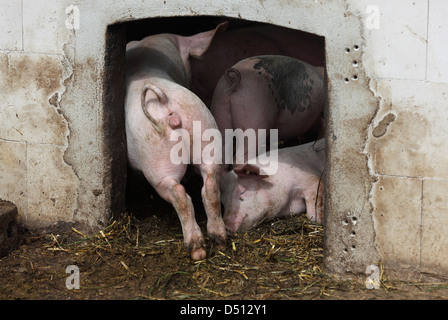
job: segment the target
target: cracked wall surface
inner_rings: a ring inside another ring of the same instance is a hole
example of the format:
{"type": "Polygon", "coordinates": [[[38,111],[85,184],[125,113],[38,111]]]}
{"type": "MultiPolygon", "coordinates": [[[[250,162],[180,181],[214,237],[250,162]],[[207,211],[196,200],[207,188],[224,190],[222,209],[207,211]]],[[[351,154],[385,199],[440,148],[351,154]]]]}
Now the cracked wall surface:
{"type": "Polygon", "coordinates": [[[19,222],[30,228],[43,229],[64,223],[74,223],[77,210],[78,195],[81,182],[71,164],[65,160],[66,152],[70,148],[71,120],[66,117],[65,112],[68,106],[60,102],[67,92],[67,80],[73,75],[72,62],[63,50],[74,33],[63,26],[67,16],[65,10],[67,4],[62,2],[21,0],[23,1],[0,1],[0,27],[3,32],[0,37],[0,197],[15,202],[19,212],[19,222]]]}
{"type": "Polygon", "coordinates": [[[0,82],[0,99],[2,103],[0,109],[0,174],[2,183],[0,197],[14,201],[20,209],[19,219],[23,224],[38,227],[43,227],[61,221],[71,221],[73,217],[69,213],[74,211],[77,191],[77,179],[70,166],[63,162],[63,155],[68,146],[68,138],[69,133],[68,124],[58,105],[58,98],[65,90],[62,81],[62,56],[57,54],[46,54],[9,51],[11,52],[0,52],[0,82]]]}
{"type": "Polygon", "coordinates": [[[375,242],[382,261],[390,273],[415,277],[427,274],[445,277],[448,273],[448,264],[446,258],[448,254],[447,194],[448,155],[447,126],[448,114],[446,110],[448,91],[446,60],[443,56],[446,49],[446,43],[442,40],[448,29],[448,25],[444,20],[448,11],[448,3],[439,0],[403,1],[392,2],[383,1],[370,1],[380,9],[382,29],[366,31],[369,47],[366,53],[366,68],[372,76],[371,89],[379,99],[378,109],[368,129],[368,137],[365,150],[369,157],[369,169],[374,180],[371,196],[376,237],[375,242]]]}
{"type": "Polygon", "coordinates": [[[426,81],[404,80],[380,80],[376,88],[377,94],[382,97],[379,110],[374,123],[368,145],[372,175],[378,178],[374,185],[372,194],[373,212],[377,234],[376,241],[384,262],[398,270],[404,267],[412,269],[416,272],[434,273],[434,264],[440,274],[445,274],[448,269],[446,261],[448,237],[446,197],[447,191],[448,165],[446,151],[448,146],[446,125],[448,118],[445,109],[448,104],[448,85],[443,83],[434,83],[426,81]]]}
{"type": "Polygon", "coordinates": [[[448,274],[447,227],[448,162],[446,150],[448,63],[444,38],[448,31],[446,20],[448,6],[444,0],[401,0],[392,2],[383,0],[280,1],[276,0],[226,1],[165,1],[147,0],[109,1],[106,7],[102,1],[79,2],[74,9],[72,1],[30,0],[11,1],[0,0],[0,198],[14,202],[18,207],[20,221],[31,228],[60,228],[64,223],[82,225],[86,230],[104,227],[116,207],[120,208],[125,177],[123,173],[124,146],[120,109],[124,38],[123,22],[156,17],[215,15],[271,23],[312,33],[325,37],[327,90],[327,138],[325,254],[325,265],[328,270],[342,274],[363,273],[369,265],[382,262],[386,271],[448,274]],[[73,28],[75,10],[78,15],[78,26],[73,28]]]}

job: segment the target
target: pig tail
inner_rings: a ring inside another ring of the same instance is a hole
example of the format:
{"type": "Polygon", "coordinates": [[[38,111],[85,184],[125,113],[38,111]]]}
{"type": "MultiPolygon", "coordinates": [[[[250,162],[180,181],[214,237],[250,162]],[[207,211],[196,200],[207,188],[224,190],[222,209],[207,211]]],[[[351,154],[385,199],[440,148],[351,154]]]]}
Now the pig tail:
{"type": "Polygon", "coordinates": [[[237,69],[233,68],[230,68],[225,72],[224,77],[226,80],[230,85],[230,87],[225,90],[225,92],[229,92],[234,90],[237,87],[241,80],[241,75],[239,71],[237,69]]]}
{"type": "Polygon", "coordinates": [[[166,104],[167,100],[167,98],[164,92],[158,87],[150,83],[146,83],[143,89],[141,96],[141,104],[142,110],[145,115],[151,122],[155,129],[159,134],[163,134],[163,129],[160,123],[158,122],[151,116],[146,107],[146,95],[148,90],[149,90],[153,91],[155,95],[156,95],[159,102],[163,104],[166,104]]]}

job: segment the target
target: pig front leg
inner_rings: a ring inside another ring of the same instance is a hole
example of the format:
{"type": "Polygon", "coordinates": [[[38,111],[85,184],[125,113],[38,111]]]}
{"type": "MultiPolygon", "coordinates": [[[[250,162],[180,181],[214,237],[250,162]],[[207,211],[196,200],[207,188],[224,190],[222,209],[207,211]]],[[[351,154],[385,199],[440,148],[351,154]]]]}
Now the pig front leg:
{"type": "Polygon", "coordinates": [[[201,260],[206,258],[206,254],[203,236],[201,231],[195,219],[194,208],[190,197],[186,192],[184,186],[179,183],[174,177],[169,177],[162,180],[155,188],[161,197],[173,205],[179,217],[182,227],[185,246],[188,249],[193,260],[201,260]]]}
{"type": "Polygon", "coordinates": [[[203,204],[207,215],[207,231],[210,236],[216,243],[221,250],[226,247],[226,229],[221,214],[220,189],[219,189],[221,174],[221,166],[213,164],[208,165],[203,163],[200,168],[201,173],[204,183],[201,192],[203,204]]]}

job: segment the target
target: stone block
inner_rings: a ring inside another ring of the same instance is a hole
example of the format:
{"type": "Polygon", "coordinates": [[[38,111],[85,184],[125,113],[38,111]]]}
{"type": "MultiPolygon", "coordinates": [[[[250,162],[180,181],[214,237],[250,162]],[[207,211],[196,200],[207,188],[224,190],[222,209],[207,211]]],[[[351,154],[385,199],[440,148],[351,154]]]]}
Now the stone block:
{"type": "Polygon", "coordinates": [[[0,0],[0,50],[22,50],[22,5],[21,1],[0,0]]]}
{"type": "Polygon", "coordinates": [[[374,185],[372,200],[374,208],[374,214],[376,237],[376,242],[378,246],[384,262],[389,263],[399,263],[410,265],[419,266],[420,262],[421,217],[421,206],[422,182],[418,179],[414,179],[394,177],[387,177],[381,176],[374,185]]]}
{"type": "Polygon", "coordinates": [[[369,70],[379,78],[407,79],[424,80],[426,76],[427,20],[428,0],[404,0],[398,1],[376,0],[370,1],[359,1],[359,5],[363,5],[364,7],[362,12],[366,28],[365,32],[369,42],[365,57],[369,61],[368,66],[369,70]],[[368,6],[374,6],[375,11],[366,12],[368,6]],[[372,21],[372,19],[378,19],[378,28],[372,21]]]}
{"type": "Polygon", "coordinates": [[[448,103],[448,85],[443,83],[435,83],[418,81],[396,80],[380,80],[378,87],[378,94],[382,98],[380,108],[375,119],[372,132],[374,149],[370,149],[374,156],[374,172],[380,174],[398,176],[426,178],[448,178],[448,154],[443,151],[448,149],[448,128],[446,124],[448,120],[448,115],[442,112],[448,103]]]}
{"type": "Polygon", "coordinates": [[[446,22],[446,18],[448,15],[448,8],[446,0],[431,0],[429,4],[428,42],[428,54],[427,79],[431,81],[442,82],[448,82],[448,59],[446,59],[446,53],[448,49],[447,35],[448,33],[448,25],[446,22]]]}
{"type": "Polygon", "coordinates": [[[73,31],[66,28],[66,22],[69,17],[65,9],[72,3],[65,1],[37,0],[23,0],[23,46],[25,51],[38,52],[48,54],[63,54],[63,44],[67,42],[69,36],[73,31]]]}
{"type": "Polygon", "coordinates": [[[62,56],[17,52],[0,55],[0,139],[36,143],[47,143],[61,145],[67,144],[68,124],[61,111],[58,99],[65,89],[62,82],[63,62],[62,56]]]}
{"type": "Polygon", "coordinates": [[[448,200],[447,196],[448,192],[448,180],[425,180],[423,183],[423,199],[422,222],[422,235],[421,266],[423,272],[447,274],[448,270],[448,200]]]}
{"type": "Polygon", "coordinates": [[[77,203],[77,190],[79,182],[77,177],[70,166],[65,163],[63,158],[65,149],[58,146],[39,144],[29,144],[27,151],[27,178],[28,200],[28,211],[33,214],[27,217],[27,222],[35,227],[41,228],[55,224],[60,221],[63,222],[69,222],[73,221],[77,203]]]}

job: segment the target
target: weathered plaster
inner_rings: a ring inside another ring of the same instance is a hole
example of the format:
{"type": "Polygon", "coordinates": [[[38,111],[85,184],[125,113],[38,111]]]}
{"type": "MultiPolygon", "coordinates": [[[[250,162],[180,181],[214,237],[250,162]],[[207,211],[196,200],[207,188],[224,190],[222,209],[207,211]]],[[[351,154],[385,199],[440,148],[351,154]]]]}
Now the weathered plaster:
{"type": "Polygon", "coordinates": [[[441,258],[446,256],[445,250],[447,238],[444,230],[446,216],[441,195],[445,195],[448,175],[447,158],[444,151],[448,147],[446,122],[448,117],[443,111],[447,104],[448,88],[447,84],[413,80],[378,80],[373,83],[372,90],[381,98],[379,109],[371,125],[366,151],[369,155],[369,168],[372,176],[376,177],[371,198],[373,204],[376,235],[376,245],[383,261],[397,274],[403,274],[403,269],[412,270],[417,274],[421,272],[436,274],[435,269],[442,275],[448,268],[441,258]],[[432,269],[426,266],[432,265],[432,269]]]}
{"type": "Polygon", "coordinates": [[[442,0],[403,0],[396,3],[384,0],[276,1],[211,1],[147,0],[109,1],[107,5],[99,1],[81,1],[75,5],[79,11],[79,29],[67,28],[67,7],[73,5],[72,1],[24,0],[15,2],[0,0],[0,85],[0,196],[15,203],[19,210],[20,219],[31,227],[59,227],[61,222],[80,225],[85,231],[103,227],[113,213],[120,212],[123,202],[125,152],[124,133],[121,108],[124,46],[124,22],[157,17],[216,15],[271,23],[312,33],[325,37],[327,89],[327,140],[325,265],[330,272],[362,274],[368,265],[383,262],[385,267],[405,265],[427,273],[447,272],[443,258],[446,254],[446,213],[444,207],[448,179],[446,130],[448,122],[446,112],[448,72],[444,60],[446,50],[444,12],[448,8],[442,0]],[[372,5],[378,9],[378,28],[367,27],[372,15],[365,9],[372,5]]]}
{"type": "Polygon", "coordinates": [[[64,152],[68,145],[69,128],[67,120],[62,113],[59,103],[59,98],[65,91],[62,75],[64,71],[64,56],[57,54],[28,53],[13,51],[9,52],[1,51],[0,84],[0,99],[2,103],[0,107],[0,140],[2,175],[2,191],[0,197],[13,201],[18,207],[20,221],[27,226],[40,227],[48,226],[57,221],[71,221],[70,217],[66,214],[73,211],[76,197],[77,180],[71,168],[61,161],[64,152]],[[57,199],[63,199],[64,205],[57,199]],[[68,184],[71,188],[67,189],[68,184]]]}

